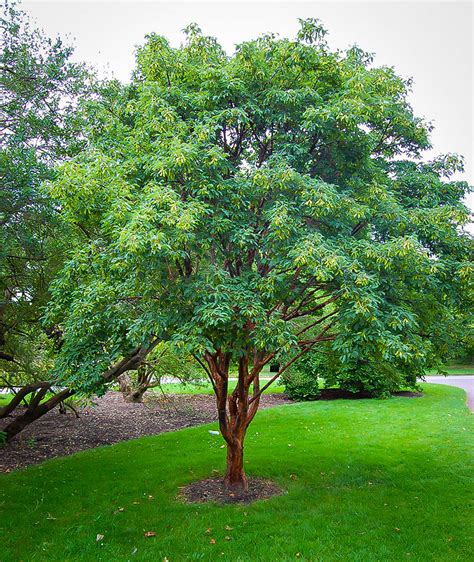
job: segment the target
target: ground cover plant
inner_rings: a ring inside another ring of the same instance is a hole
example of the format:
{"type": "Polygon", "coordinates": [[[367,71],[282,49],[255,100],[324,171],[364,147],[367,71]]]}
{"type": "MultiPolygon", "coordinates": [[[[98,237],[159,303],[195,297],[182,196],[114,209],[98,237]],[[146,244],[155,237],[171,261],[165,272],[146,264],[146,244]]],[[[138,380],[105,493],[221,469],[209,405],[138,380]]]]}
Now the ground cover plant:
{"type": "Polygon", "coordinates": [[[123,443],[56,460],[0,477],[0,527],[2,538],[2,561],[20,560],[230,560],[255,561],[278,560],[324,560],[397,561],[404,560],[467,561],[472,559],[468,497],[472,482],[473,420],[465,405],[465,394],[459,389],[425,384],[423,398],[299,403],[260,412],[247,436],[248,473],[272,479],[287,493],[248,505],[185,504],[177,498],[180,487],[211,474],[222,474],[225,468],[219,438],[208,433],[216,424],[123,443]]]}

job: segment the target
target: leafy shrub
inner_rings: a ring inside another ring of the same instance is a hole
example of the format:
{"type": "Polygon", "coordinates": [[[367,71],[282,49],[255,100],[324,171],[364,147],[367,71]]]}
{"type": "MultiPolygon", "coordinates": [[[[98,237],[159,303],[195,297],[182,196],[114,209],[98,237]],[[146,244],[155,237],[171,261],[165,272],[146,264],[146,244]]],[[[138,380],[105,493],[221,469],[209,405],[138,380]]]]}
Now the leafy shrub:
{"type": "Polygon", "coordinates": [[[285,393],[290,399],[302,401],[309,401],[318,399],[320,395],[320,391],[318,381],[318,376],[320,372],[320,360],[315,354],[307,354],[298,360],[281,375],[281,382],[285,388],[285,393]]]}
{"type": "Polygon", "coordinates": [[[474,365],[474,328],[470,326],[467,326],[465,334],[450,348],[451,356],[449,362],[453,364],[464,365],[474,365]]]}
{"type": "Polygon", "coordinates": [[[407,363],[394,360],[390,363],[380,360],[374,357],[360,358],[346,362],[342,361],[337,351],[336,352],[329,343],[302,357],[282,375],[281,380],[289,397],[296,400],[313,400],[318,398],[320,393],[318,379],[324,379],[324,387],[329,388],[336,388],[355,393],[365,393],[373,397],[384,398],[402,389],[408,389],[417,390],[417,377],[422,375],[424,371],[422,367],[415,362],[407,363]]]}
{"type": "Polygon", "coordinates": [[[337,386],[341,389],[356,393],[367,393],[371,396],[381,398],[388,397],[394,392],[398,391],[403,388],[416,388],[416,375],[412,376],[397,369],[388,367],[382,364],[377,364],[368,361],[368,362],[350,366],[341,365],[337,368],[327,373],[324,378],[327,386],[337,386]]]}

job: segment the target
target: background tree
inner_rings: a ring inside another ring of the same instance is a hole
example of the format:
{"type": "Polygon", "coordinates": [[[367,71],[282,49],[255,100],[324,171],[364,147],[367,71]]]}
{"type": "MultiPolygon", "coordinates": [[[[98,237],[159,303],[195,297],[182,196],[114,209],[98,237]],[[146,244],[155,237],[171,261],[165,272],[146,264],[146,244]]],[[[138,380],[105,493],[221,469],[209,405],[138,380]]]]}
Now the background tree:
{"type": "Polygon", "coordinates": [[[47,302],[49,281],[62,264],[64,248],[76,230],[58,221],[58,210],[40,187],[42,182],[55,176],[54,165],[78,152],[83,144],[81,132],[82,120],[77,110],[78,100],[88,92],[88,77],[84,67],[70,62],[73,49],[58,39],[49,39],[41,31],[31,27],[25,14],[14,5],[5,1],[1,18],[2,40],[0,55],[1,79],[0,131],[0,175],[2,184],[0,197],[0,385],[9,387],[15,393],[17,387],[21,387],[9,406],[0,410],[0,417],[5,417],[30,396],[30,414],[35,416],[42,399],[41,410],[47,411],[58,403],[63,393],[51,393],[51,382],[48,374],[52,364],[53,349],[59,335],[56,329],[44,330],[40,322],[41,310],[47,302]],[[44,400],[49,391],[49,400],[44,400]]]}
{"type": "Polygon", "coordinates": [[[148,390],[159,387],[170,377],[185,384],[191,382],[199,382],[201,378],[196,371],[196,361],[190,356],[183,353],[179,353],[169,342],[160,342],[133,373],[130,371],[124,373],[118,377],[119,386],[125,400],[129,402],[142,402],[144,394],[148,390]]]}
{"type": "Polygon", "coordinates": [[[461,201],[469,186],[448,179],[462,164],[453,154],[427,163],[419,158],[428,143],[429,126],[414,116],[407,100],[410,82],[397,77],[392,68],[373,66],[371,57],[355,47],[345,53],[329,51],[319,22],[303,21],[296,40],[278,39],[271,34],[239,45],[234,55],[228,57],[213,38],[203,37],[196,25],[187,27],[185,45],[173,49],[164,38],[152,34],[138,51],[136,73],[129,87],[111,83],[100,102],[89,105],[92,126],[87,150],[64,167],[49,189],[61,206],[66,223],[81,223],[89,235],[71,249],[70,259],[55,282],[48,320],[60,324],[65,339],[55,368],[63,383],[90,393],[100,388],[103,369],[138,346],[148,346],[158,339],[170,341],[197,357],[215,390],[220,431],[227,444],[226,486],[246,489],[243,455],[245,433],[256,413],[262,392],[304,354],[315,351],[324,342],[330,342],[346,365],[355,367],[362,357],[420,375],[443,356],[444,347],[457,331],[456,315],[466,304],[466,284],[469,278],[468,240],[462,229],[469,215],[461,201]],[[278,359],[281,368],[269,382],[259,384],[263,366],[278,359]],[[239,368],[236,390],[229,391],[229,369],[232,362],[239,368]]]}

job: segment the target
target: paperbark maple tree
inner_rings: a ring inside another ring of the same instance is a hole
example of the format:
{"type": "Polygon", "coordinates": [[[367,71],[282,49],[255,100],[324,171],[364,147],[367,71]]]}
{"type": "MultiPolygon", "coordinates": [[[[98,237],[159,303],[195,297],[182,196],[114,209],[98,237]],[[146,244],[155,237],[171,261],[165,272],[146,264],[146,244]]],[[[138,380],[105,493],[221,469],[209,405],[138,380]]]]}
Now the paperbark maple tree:
{"type": "Polygon", "coordinates": [[[457,312],[466,304],[465,285],[469,277],[468,240],[461,230],[469,215],[461,200],[469,186],[446,179],[462,164],[453,154],[427,163],[419,158],[428,145],[429,126],[414,116],[407,100],[410,85],[387,67],[373,67],[371,57],[354,47],[345,53],[329,51],[319,22],[305,20],[295,41],[269,35],[239,45],[232,56],[226,55],[214,39],[203,36],[195,25],[188,27],[186,44],[176,50],[164,38],[152,34],[138,51],[136,72],[130,86],[108,83],[100,100],[90,105],[89,149],[62,168],[60,178],[49,186],[66,222],[81,224],[87,236],[71,249],[70,260],[55,283],[48,319],[61,325],[65,339],[56,368],[63,383],[90,393],[101,387],[103,369],[134,346],[148,344],[156,338],[170,340],[194,356],[208,375],[215,392],[220,430],[227,444],[226,486],[246,489],[243,456],[245,434],[258,409],[262,392],[301,356],[329,341],[349,366],[363,357],[420,373],[440,357],[457,312]],[[262,368],[270,362],[278,362],[281,368],[266,382],[260,380],[262,368]],[[238,368],[236,389],[229,391],[231,367],[238,368]]]}

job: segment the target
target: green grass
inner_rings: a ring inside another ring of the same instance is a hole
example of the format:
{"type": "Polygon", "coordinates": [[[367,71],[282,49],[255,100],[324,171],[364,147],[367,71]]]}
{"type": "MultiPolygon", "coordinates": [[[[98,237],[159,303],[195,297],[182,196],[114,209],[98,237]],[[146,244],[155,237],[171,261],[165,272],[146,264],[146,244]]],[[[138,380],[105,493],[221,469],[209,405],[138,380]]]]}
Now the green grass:
{"type": "MultiPolygon", "coordinates": [[[[466,375],[474,375],[474,365],[453,365],[446,367],[447,372],[447,376],[466,375]]],[[[428,372],[428,375],[439,375],[439,371],[433,370],[428,372]]]]}
{"type": "Polygon", "coordinates": [[[474,547],[468,536],[472,521],[468,508],[468,494],[472,491],[473,417],[466,407],[462,390],[438,385],[423,385],[427,394],[420,398],[394,398],[386,401],[372,400],[319,402],[288,405],[260,412],[249,430],[246,452],[247,473],[275,479],[286,491],[284,495],[245,506],[188,505],[175,500],[180,486],[223,470],[225,453],[219,437],[208,434],[209,425],[135,440],[80,453],[0,477],[0,559],[4,562],[21,560],[148,561],[220,560],[233,561],[299,560],[316,561],[471,561],[474,547]],[[156,531],[156,538],[143,537],[146,531],[156,531]],[[98,533],[105,538],[96,542],[98,533]]]}
{"type": "MultiPolygon", "coordinates": [[[[214,392],[210,383],[205,383],[197,385],[195,384],[169,383],[161,385],[161,387],[166,394],[190,394],[194,395],[203,394],[213,395],[214,392]]],[[[264,393],[284,393],[284,387],[276,384],[275,381],[264,393]]],[[[230,380],[229,386],[229,390],[233,390],[236,384],[237,380],[230,380]]],[[[158,387],[152,390],[159,393],[162,391],[158,387]]],[[[261,380],[261,386],[265,385],[265,380],[261,380]]]]}
{"type": "Polygon", "coordinates": [[[4,394],[0,394],[0,407],[2,407],[9,403],[12,397],[12,395],[11,393],[8,393],[4,394]]]}

